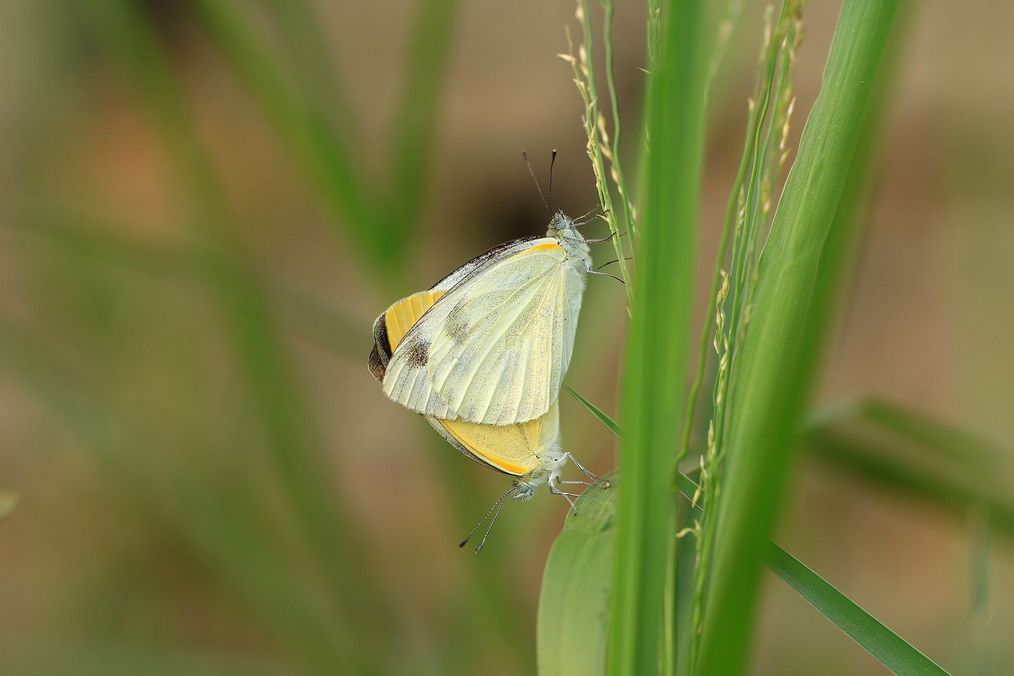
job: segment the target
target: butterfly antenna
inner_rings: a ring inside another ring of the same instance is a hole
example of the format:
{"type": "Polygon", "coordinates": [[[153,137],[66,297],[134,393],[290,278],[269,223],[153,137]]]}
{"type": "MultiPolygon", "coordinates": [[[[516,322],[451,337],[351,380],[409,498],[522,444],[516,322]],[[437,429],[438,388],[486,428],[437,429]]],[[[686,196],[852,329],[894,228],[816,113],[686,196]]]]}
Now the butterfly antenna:
{"type": "Polygon", "coordinates": [[[518,486],[515,484],[497,500],[475,525],[466,537],[459,544],[459,548],[463,548],[487,520],[494,515],[476,552],[480,551],[485,542],[493,523],[499,515],[505,501],[517,491],[518,486]]]}
{"type": "Polygon", "coordinates": [[[548,202],[547,206],[552,214],[552,199],[553,177],[553,170],[555,165],[555,161],[558,153],[557,149],[553,149],[551,153],[551,160],[549,172],[548,198],[548,202]]]}
{"type": "MultiPolygon", "coordinates": [[[[538,180],[531,165],[526,151],[522,151],[522,155],[527,168],[533,181],[535,184],[543,204],[552,216],[552,211],[550,205],[542,191],[538,180]]],[[[551,185],[551,174],[550,176],[550,187],[551,185]]],[[[555,150],[554,152],[554,160],[555,158],[555,150]]]]}
{"type": "Polygon", "coordinates": [[[496,510],[492,518],[491,518],[480,542],[474,551],[477,554],[481,552],[488,538],[493,527],[499,516],[506,501],[505,497],[498,501],[496,510]]]}

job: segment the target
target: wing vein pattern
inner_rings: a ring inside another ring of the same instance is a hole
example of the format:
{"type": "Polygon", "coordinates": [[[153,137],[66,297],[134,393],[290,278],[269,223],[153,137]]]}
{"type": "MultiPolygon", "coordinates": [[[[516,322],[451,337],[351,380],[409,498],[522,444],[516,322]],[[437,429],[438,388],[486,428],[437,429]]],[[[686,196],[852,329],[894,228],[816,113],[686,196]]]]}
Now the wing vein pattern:
{"type": "Polygon", "coordinates": [[[383,380],[386,396],[413,410],[442,419],[499,425],[528,421],[546,413],[559,394],[560,384],[569,362],[584,283],[554,238],[541,238],[517,244],[517,251],[474,267],[468,275],[459,279],[410,329],[390,360],[383,380]]]}

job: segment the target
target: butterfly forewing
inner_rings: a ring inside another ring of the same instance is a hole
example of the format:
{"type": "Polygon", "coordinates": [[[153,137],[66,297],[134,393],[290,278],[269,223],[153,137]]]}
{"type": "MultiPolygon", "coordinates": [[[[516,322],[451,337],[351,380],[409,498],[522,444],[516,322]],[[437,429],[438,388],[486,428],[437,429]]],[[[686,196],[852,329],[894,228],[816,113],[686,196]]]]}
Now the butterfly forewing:
{"type": "Polygon", "coordinates": [[[444,419],[498,425],[527,421],[545,414],[558,396],[561,380],[569,361],[584,282],[573,266],[566,264],[567,254],[552,237],[514,244],[489,257],[450,288],[408,332],[389,362],[384,379],[384,391],[389,397],[414,411],[444,419]]]}

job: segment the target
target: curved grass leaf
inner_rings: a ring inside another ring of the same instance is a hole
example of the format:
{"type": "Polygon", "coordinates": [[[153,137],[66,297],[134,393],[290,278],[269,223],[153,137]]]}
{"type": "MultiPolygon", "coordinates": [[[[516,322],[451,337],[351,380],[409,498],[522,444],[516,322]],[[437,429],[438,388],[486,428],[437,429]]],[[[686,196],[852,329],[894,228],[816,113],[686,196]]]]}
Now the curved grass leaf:
{"type": "Polygon", "coordinates": [[[768,568],[793,588],[816,609],[831,621],[892,672],[898,674],[947,674],[947,672],[920,651],[897,635],[857,604],[797,559],[770,541],[764,561],[768,568]]]}
{"type": "Polygon", "coordinates": [[[590,412],[608,429],[618,438],[621,438],[621,431],[619,426],[609,415],[602,411],[572,388],[568,384],[564,383],[563,387],[569,393],[590,412]]]}

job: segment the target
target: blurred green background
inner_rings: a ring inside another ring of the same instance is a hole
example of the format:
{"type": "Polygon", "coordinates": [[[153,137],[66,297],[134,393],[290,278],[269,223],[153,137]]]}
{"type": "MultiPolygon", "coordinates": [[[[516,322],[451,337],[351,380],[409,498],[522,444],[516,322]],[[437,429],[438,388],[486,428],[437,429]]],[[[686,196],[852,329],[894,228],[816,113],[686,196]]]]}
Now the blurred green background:
{"type": "MultiPolygon", "coordinates": [[[[277,673],[520,674],[533,672],[535,608],[543,564],[567,505],[547,495],[507,509],[481,556],[455,546],[508,482],[461,458],[418,418],[386,400],[366,369],[373,320],[391,301],[427,286],[467,259],[501,241],[542,232],[548,219],[519,155],[525,148],[544,177],[550,148],[558,148],[553,202],[574,216],[595,207],[596,196],[570,67],[561,60],[573,3],[430,0],[379,3],[196,0],[75,3],[8,0],[0,6],[0,499],[17,503],[0,521],[0,670],[4,673],[277,673]]],[[[960,427],[1000,448],[1014,449],[1014,227],[1014,88],[1010,87],[1014,4],[925,0],[910,7],[879,153],[878,182],[865,225],[867,234],[817,403],[887,398],[960,427]]],[[[944,664],[998,674],[1013,670],[1014,566],[1008,528],[991,534],[979,512],[946,511],[880,487],[820,458],[804,457],[777,540],[907,639],[944,664]]],[[[749,2],[711,93],[700,243],[700,316],[727,192],[738,161],[763,7],[749,2]]],[[[783,585],[765,586],[755,673],[871,673],[878,665],[783,585]]],[[[606,278],[591,279],[568,383],[613,415],[625,311],[623,289],[606,278]]],[[[643,6],[620,6],[615,31],[618,86],[627,130],[638,120],[643,72],[643,6]]],[[[797,71],[796,131],[815,94],[839,4],[812,2],[797,71]]],[[[574,401],[563,399],[564,445],[597,472],[613,467],[613,438],[574,401]]],[[[1002,455],[987,469],[968,467],[971,478],[1009,495],[1014,484],[1014,456],[1002,455]]]]}

